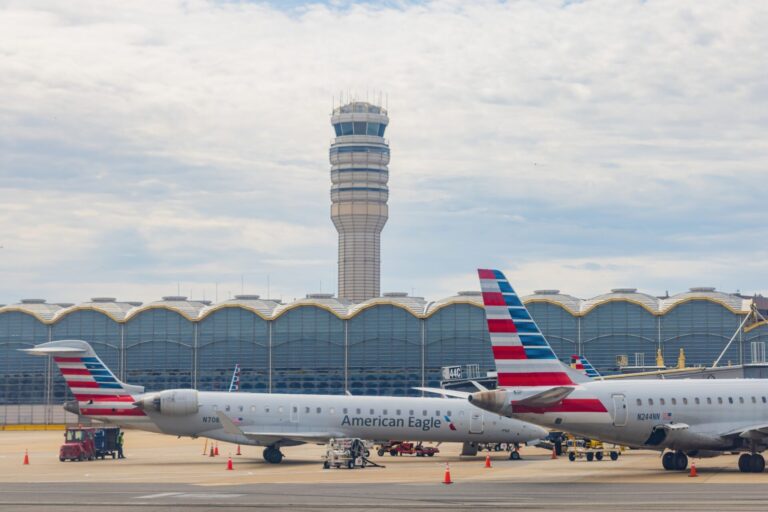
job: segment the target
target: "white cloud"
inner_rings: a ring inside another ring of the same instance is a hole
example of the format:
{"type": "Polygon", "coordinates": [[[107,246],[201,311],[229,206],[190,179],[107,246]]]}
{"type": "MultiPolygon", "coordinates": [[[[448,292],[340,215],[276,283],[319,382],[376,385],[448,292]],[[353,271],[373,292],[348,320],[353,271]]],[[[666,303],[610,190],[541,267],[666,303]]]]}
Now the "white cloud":
{"type": "MultiPolygon", "coordinates": [[[[750,234],[765,224],[758,216],[745,219],[744,211],[760,211],[768,157],[768,79],[761,64],[768,50],[768,9],[759,2],[591,1],[564,6],[560,1],[402,3],[393,7],[309,5],[289,10],[258,3],[190,2],[5,2],[0,8],[0,154],[4,303],[37,287],[45,295],[81,299],[97,267],[98,281],[136,296],[137,266],[148,270],[138,286],[153,295],[157,279],[222,281],[245,272],[285,274],[287,295],[302,296],[310,283],[334,281],[335,233],[328,218],[328,117],[334,93],[387,90],[391,117],[391,220],[384,233],[384,282],[434,297],[455,291],[437,283],[476,266],[479,257],[514,252],[532,288],[553,287],[588,295],[625,278],[641,287],[698,280],[707,272],[688,261],[715,268],[736,253],[761,249],[750,234]],[[678,241],[685,239],[714,241],[706,252],[692,256],[678,241]],[[568,260],[618,266],[624,270],[563,269],[568,260]],[[658,261],[682,262],[672,275],[658,274],[658,261]],[[601,233],[623,226],[621,246],[601,233]],[[62,265],[68,268],[67,291],[55,276],[62,265]],[[422,246],[418,262],[408,244],[412,239],[422,246]],[[568,238],[568,231],[585,232],[587,241],[568,238]],[[630,261],[657,269],[627,270],[630,261]]],[[[764,268],[755,262],[754,274],[725,272],[722,286],[734,288],[744,283],[765,291],[764,268]]]]}

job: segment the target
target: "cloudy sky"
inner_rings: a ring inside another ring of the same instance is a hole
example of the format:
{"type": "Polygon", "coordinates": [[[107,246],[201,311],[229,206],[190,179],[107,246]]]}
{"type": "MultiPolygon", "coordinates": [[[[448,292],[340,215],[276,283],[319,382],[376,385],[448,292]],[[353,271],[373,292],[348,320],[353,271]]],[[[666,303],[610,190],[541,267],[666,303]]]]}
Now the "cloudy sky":
{"type": "Polygon", "coordinates": [[[391,120],[390,218],[382,236],[382,291],[408,291],[434,300],[477,285],[473,270],[481,265],[503,268],[523,292],[552,287],[584,298],[621,286],[658,294],[709,285],[727,291],[768,293],[768,3],[755,1],[669,0],[348,3],[169,1],[0,1],[0,296],[0,304],[30,297],[76,302],[98,295],[147,301],[178,292],[200,298],[221,299],[240,292],[266,294],[289,300],[309,292],[336,292],[336,233],[329,218],[329,116],[334,95],[350,90],[363,99],[375,89],[386,91],[391,120]]]}

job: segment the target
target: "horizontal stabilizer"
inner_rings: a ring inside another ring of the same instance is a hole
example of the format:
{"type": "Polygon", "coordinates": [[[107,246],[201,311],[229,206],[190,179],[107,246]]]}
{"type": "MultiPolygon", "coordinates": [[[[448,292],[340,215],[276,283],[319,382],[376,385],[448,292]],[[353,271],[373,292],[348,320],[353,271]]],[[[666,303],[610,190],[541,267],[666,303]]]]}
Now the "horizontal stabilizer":
{"type": "Polygon", "coordinates": [[[449,390],[441,388],[419,387],[414,387],[413,389],[425,392],[441,395],[445,397],[449,396],[457,398],[466,398],[472,393],[462,391],[454,390],[449,390]]]}

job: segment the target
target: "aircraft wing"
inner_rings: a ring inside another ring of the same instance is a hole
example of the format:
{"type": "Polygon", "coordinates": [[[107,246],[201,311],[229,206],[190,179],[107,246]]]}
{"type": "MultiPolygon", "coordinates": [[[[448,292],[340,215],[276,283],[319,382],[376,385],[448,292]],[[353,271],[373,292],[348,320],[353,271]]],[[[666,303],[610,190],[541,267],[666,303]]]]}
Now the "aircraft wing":
{"type": "Polygon", "coordinates": [[[265,445],[272,444],[282,441],[289,441],[297,443],[326,443],[330,438],[339,437],[343,437],[343,433],[329,432],[273,432],[253,430],[253,427],[246,427],[246,431],[232,421],[227,415],[220,411],[216,411],[222,426],[226,433],[234,435],[241,435],[265,445]]]}
{"type": "Polygon", "coordinates": [[[764,439],[768,437],[768,424],[764,423],[762,424],[753,425],[742,427],[740,427],[721,434],[721,437],[739,437],[747,439],[764,439]]]}
{"type": "Polygon", "coordinates": [[[450,397],[462,398],[466,399],[471,393],[462,391],[445,389],[441,388],[419,387],[414,387],[413,389],[430,393],[441,395],[444,397],[452,396],[450,397]]]}

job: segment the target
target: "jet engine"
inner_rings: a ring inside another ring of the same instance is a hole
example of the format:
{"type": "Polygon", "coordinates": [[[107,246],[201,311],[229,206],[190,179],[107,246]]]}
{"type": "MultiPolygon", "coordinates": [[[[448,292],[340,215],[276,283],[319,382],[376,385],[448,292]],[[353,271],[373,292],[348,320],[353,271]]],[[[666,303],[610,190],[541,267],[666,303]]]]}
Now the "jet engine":
{"type": "Polygon", "coordinates": [[[177,390],[168,390],[156,393],[148,394],[133,404],[137,407],[148,412],[154,412],[165,415],[174,416],[183,416],[197,413],[199,409],[198,396],[198,391],[190,389],[181,389],[177,390]]]}

